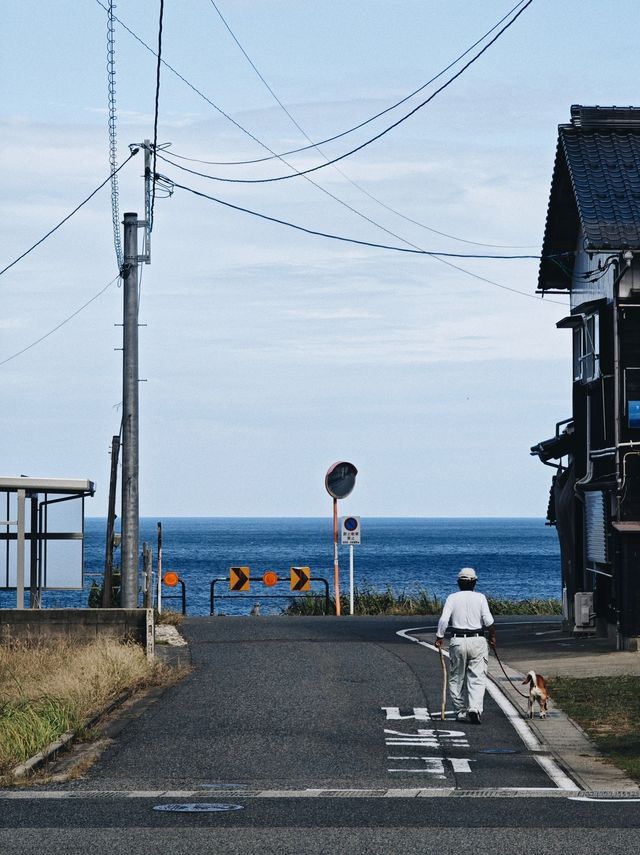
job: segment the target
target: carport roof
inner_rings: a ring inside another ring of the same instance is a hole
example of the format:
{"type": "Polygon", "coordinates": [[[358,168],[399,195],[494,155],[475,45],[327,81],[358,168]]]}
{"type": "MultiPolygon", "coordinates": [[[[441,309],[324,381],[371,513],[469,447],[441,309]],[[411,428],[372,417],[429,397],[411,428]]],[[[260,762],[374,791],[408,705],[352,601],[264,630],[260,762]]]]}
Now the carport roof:
{"type": "Polygon", "coordinates": [[[68,479],[21,477],[0,477],[0,492],[16,492],[20,490],[35,493],[52,493],[69,495],[74,494],[88,494],[93,495],[95,491],[95,483],[87,479],[68,479]]]}

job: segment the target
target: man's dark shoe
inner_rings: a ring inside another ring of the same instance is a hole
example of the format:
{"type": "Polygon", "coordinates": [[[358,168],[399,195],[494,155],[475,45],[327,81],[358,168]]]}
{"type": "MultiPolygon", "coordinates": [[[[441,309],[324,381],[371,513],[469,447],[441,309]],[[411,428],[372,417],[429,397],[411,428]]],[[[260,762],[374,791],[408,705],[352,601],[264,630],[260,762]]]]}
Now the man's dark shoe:
{"type": "Polygon", "coordinates": [[[468,715],[470,723],[472,724],[481,725],[481,718],[480,714],[476,711],[469,711],[468,715]]]}

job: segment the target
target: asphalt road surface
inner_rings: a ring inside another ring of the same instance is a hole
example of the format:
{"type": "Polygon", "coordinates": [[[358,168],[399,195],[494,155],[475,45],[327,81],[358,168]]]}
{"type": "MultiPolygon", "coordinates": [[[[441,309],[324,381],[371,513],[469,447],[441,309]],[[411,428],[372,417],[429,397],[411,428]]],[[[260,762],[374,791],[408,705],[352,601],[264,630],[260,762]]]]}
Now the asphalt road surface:
{"type": "MultiPolygon", "coordinates": [[[[96,763],[79,781],[0,792],[0,851],[5,855],[43,851],[107,853],[122,852],[315,852],[474,852],[588,852],[600,844],[609,852],[635,852],[640,822],[640,804],[629,799],[587,801],[554,758],[550,758],[496,690],[487,695],[482,726],[440,719],[442,676],[439,658],[432,648],[434,620],[398,618],[215,618],[188,618],[182,628],[190,644],[194,670],[185,680],[130,716],[96,763]]],[[[517,627],[509,630],[511,643],[519,644],[517,627]]]]}

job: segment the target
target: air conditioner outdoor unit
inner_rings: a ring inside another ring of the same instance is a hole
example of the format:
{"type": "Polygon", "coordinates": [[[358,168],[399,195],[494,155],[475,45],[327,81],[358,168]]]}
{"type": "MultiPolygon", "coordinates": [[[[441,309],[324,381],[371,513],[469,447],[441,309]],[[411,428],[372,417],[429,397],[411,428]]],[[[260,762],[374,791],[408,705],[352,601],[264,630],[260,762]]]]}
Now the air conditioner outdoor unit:
{"type": "Polygon", "coordinates": [[[592,620],[594,616],[593,611],[593,592],[577,592],[574,596],[575,627],[589,627],[593,625],[592,620]]]}

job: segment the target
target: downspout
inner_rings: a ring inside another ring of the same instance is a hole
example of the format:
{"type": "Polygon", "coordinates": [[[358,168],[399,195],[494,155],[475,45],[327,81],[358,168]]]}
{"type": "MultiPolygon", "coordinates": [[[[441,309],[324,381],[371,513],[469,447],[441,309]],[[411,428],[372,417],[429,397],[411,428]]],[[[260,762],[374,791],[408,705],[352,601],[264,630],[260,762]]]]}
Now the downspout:
{"type": "Polygon", "coordinates": [[[574,483],[574,491],[577,497],[584,503],[584,498],[581,494],[578,488],[586,485],[591,481],[593,474],[593,462],[591,458],[591,391],[588,391],[586,399],[586,458],[587,470],[585,475],[574,483]]]}
{"type": "MultiPolygon", "coordinates": [[[[621,462],[619,451],[623,447],[628,447],[628,443],[622,444],[620,440],[620,406],[621,400],[620,385],[620,355],[619,332],[619,284],[626,272],[630,269],[633,259],[633,253],[627,249],[622,255],[622,259],[617,261],[618,273],[613,284],[613,298],[614,302],[613,311],[614,364],[614,443],[616,450],[615,464],[616,468],[616,480],[618,487],[618,493],[616,497],[617,519],[620,520],[621,512],[620,503],[625,481],[626,454],[621,462]],[[621,465],[623,470],[621,475],[621,465]]],[[[633,448],[633,441],[630,446],[633,448]]]]}
{"type": "MultiPolygon", "coordinates": [[[[614,383],[614,445],[616,449],[615,460],[616,481],[618,488],[616,499],[616,516],[618,521],[620,520],[621,510],[620,504],[622,488],[620,473],[620,457],[619,453],[620,443],[620,355],[618,314],[619,308],[618,292],[619,294],[618,284],[625,270],[620,271],[620,263],[618,260],[618,274],[614,280],[613,291],[613,327],[614,363],[613,367],[614,383]]],[[[627,269],[630,264],[630,259],[627,265],[627,269]]]]}

